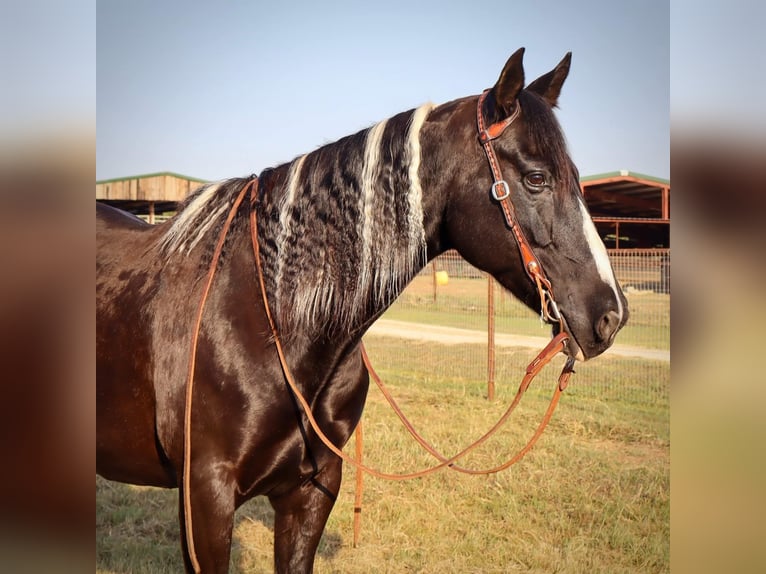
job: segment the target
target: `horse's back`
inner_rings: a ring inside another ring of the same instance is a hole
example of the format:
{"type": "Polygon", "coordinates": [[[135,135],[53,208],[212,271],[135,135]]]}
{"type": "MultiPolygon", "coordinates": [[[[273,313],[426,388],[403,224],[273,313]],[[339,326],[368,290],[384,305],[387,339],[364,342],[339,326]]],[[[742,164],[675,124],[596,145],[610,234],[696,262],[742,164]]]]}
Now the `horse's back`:
{"type": "Polygon", "coordinates": [[[133,263],[138,263],[157,248],[157,239],[164,231],[164,225],[153,225],[146,222],[134,215],[108,205],[96,202],[96,228],[97,262],[98,275],[102,276],[123,267],[131,267],[133,263]]]}
{"type": "Polygon", "coordinates": [[[97,202],[96,209],[97,222],[102,223],[110,227],[141,228],[151,227],[150,225],[134,215],[109,205],[97,202]]]}
{"type": "Polygon", "coordinates": [[[97,202],[96,218],[97,226],[96,288],[97,310],[97,472],[106,478],[128,482],[161,486],[175,486],[175,478],[155,440],[155,394],[153,382],[154,351],[151,336],[153,312],[152,300],[157,288],[160,263],[157,256],[157,238],[162,232],[161,226],[149,225],[133,215],[97,202]]]}

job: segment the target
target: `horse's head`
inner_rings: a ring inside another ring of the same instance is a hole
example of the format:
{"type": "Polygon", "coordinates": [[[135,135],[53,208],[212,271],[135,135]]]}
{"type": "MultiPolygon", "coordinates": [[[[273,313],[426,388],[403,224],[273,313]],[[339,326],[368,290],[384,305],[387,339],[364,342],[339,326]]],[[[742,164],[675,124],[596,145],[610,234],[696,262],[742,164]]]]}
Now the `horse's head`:
{"type": "Polygon", "coordinates": [[[564,138],[553,112],[570,65],[570,53],[551,71],[525,87],[521,48],[508,60],[496,84],[478,103],[481,121],[493,131],[491,146],[500,172],[507,185],[493,188],[493,176],[488,159],[477,136],[476,99],[460,101],[454,117],[460,117],[463,134],[473,124],[468,150],[462,148],[460,165],[453,173],[454,178],[446,208],[446,229],[448,240],[469,262],[488,272],[533,310],[541,311],[541,292],[525,270],[517,240],[507,220],[514,219],[547,277],[563,320],[559,324],[571,335],[567,353],[583,360],[596,356],[609,347],[628,316],[627,302],[617,282],[605,248],[590,217],[580,190],[577,170],[567,152],[564,138]],[[513,215],[505,215],[499,200],[507,192],[513,215]],[[473,106],[473,120],[465,109],[473,106]]]}

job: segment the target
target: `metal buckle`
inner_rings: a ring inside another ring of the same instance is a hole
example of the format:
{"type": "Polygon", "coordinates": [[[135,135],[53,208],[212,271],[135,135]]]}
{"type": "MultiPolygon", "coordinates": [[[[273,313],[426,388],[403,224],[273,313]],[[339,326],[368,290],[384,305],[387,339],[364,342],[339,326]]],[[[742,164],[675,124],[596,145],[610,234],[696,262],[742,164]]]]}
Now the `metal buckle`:
{"type": "Polygon", "coordinates": [[[494,199],[498,201],[502,201],[509,197],[510,193],[510,189],[509,186],[505,180],[501,180],[494,182],[491,188],[491,192],[494,199]],[[504,192],[502,195],[498,194],[498,188],[502,186],[504,188],[504,192]]]}

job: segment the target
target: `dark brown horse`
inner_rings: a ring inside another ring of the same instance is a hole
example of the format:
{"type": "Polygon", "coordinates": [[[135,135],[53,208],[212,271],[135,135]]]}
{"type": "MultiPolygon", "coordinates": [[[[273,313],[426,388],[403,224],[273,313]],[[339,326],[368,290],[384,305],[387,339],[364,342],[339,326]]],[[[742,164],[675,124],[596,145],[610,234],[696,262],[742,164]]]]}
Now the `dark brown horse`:
{"type": "MultiPolygon", "coordinates": [[[[491,189],[493,178],[477,134],[477,95],[437,106],[423,105],[260,174],[257,201],[244,201],[234,217],[203,315],[194,374],[189,491],[193,546],[201,572],[227,572],[234,510],[253,496],[266,495],[275,509],[275,569],[279,572],[311,572],[315,551],[341,483],[341,460],[317,439],[287,386],[275,350],[258,283],[248,220],[255,209],[266,290],[290,368],[325,433],[339,446],[345,445],[362,414],[369,380],[360,355],[360,337],[430,259],[453,247],[475,266],[486,271],[527,305],[539,310],[539,292],[522,267],[519,249],[491,189]]],[[[152,227],[118,210],[97,205],[97,472],[107,479],[179,489],[183,501],[185,385],[195,316],[215,243],[232,204],[249,179],[234,179],[204,186],[187,200],[176,218],[152,227]]],[[[524,88],[523,49],[512,55],[478,110],[488,125],[515,117],[493,144],[519,223],[554,288],[569,340],[566,353],[585,360],[608,349],[628,315],[627,305],[581,196],[576,169],[569,157],[553,111],[571,62],[568,54],[556,68],[524,88]]],[[[181,504],[182,543],[187,571],[192,569],[181,504]]]]}

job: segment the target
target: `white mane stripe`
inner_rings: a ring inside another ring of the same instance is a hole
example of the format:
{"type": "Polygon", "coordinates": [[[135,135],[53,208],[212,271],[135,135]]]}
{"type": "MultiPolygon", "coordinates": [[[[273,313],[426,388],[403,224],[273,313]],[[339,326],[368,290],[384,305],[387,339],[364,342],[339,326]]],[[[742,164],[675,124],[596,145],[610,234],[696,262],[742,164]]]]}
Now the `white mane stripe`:
{"type": "Polygon", "coordinates": [[[215,210],[200,227],[195,238],[189,243],[182,244],[179,248],[180,251],[184,251],[188,254],[201,239],[211,226],[215,223],[217,219],[229,206],[229,205],[225,203],[215,210]]]}
{"type": "Polygon", "coordinates": [[[617,303],[620,322],[623,317],[623,308],[617,285],[616,279],[605,247],[587,210],[582,200],[578,200],[580,210],[583,220],[583,230],[595,262],[598,273],[602,280],[613,289],[617,303]]]}
{"type": "MultiPolygon", "coordinates": [[[[282,278],[286,254],[284,250],[286,243],[291,235],[292,211],[294,205],[303,164],[306,158],[305,154],[294,161],[289,170],[286,191],[280,207],[280,223],[279,234],[277,240],[277,261],[276,286],[280,285],[282,278]]],[[[281,293],[281,289],[277,288],[277,293],[281,293]]]]}
{"type": "MultiPolygon", "coordinates": [[[[305,154],[294,161],[291,166],[289,172],[286,193],[280,209],[280,225],[283,230],[287,230],[290,225],[290,217],[293,204],[295,200],[296,191],[298,187],[298,182],[303,163],[306,158],[305,154]]],[[[280,240],[284,239],[282,236],[280,240]]]]}
{"type": "Polygon", "coordinates": [[[421,158],[420,131],[429,113],[435,107],[431,102],[418,107],[413,115],[408,134],[409,170],[408,170],[410,185],[408,196],[409,212],[407,225],[410,239],[410,251],[409,255],[412,263],[418,262],[425,247],[425,236],[422,206],[422,191],[419,173],[421,158]]]}
{"type": "Polygon", "coordinates": [[[388,120],[383,120],[370,129],[366,138],[362,171],[360,184],[361,190],[359,201],[360,220],[358,226],[362,249],[361,264],[357,294],[364,295],[372,280],[371,257],[373,228],[374,224],[375,191],[378,186],[377,180],[380,169],[380,154],[382,137],[388,120]]]}
{"type": "Polygon", "coordinates": [[[206,186],[178,216],[162,240],[161,247],[170,252],[175,251],[182,247],[184,238],[189,231],[189,229],[198,216],[215,195],[223,182],[216,182],[206,186]]]}

